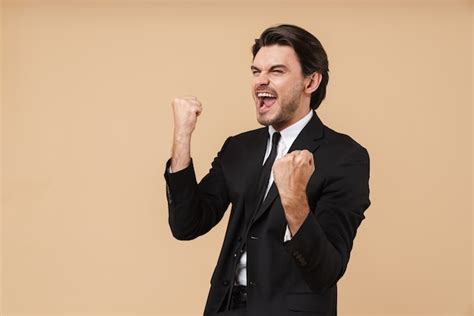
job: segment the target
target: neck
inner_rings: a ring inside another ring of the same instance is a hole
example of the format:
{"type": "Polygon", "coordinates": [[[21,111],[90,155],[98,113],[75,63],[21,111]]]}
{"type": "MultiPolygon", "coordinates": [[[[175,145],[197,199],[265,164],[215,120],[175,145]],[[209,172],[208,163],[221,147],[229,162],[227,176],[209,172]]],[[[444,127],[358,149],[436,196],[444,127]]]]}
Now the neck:
{"type": "Polygon", "coordinates": [[[283,130],[296,123],[306,116],[312,109],[308,107],[305,111],[297,111],[291,119],[287,121],[279,122],[272,124],[272,126],[276,131],[280,132],[283,130]]]}

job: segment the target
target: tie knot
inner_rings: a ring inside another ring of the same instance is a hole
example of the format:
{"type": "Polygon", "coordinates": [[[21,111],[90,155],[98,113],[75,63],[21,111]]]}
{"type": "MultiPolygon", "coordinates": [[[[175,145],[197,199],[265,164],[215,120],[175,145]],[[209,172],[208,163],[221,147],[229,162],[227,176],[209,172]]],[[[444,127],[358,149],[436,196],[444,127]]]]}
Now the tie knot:
{"type": "Polygon", "coordinates": [[[277,146],[281,137],[281,134],[278,132],[274,132],[272,136],[272,146],[277,146]]]}

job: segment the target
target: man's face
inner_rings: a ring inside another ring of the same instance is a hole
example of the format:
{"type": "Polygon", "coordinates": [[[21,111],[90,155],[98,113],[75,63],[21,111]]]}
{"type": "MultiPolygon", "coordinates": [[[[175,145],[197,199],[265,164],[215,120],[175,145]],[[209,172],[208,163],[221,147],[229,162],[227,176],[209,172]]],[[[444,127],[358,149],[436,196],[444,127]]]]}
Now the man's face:
{"type": "Polygon", "coordinates": [[[253,74],[252,91],[256,106],[257,119],[259,123],[266,126],[271,125],[277,130],[281,130],[291,125],[296,122],[307,114],[309,110],[309,105],[310,93],[305,92],[305,86],[306,82],[302,72],[301,66],[293,48],[289,46],[273,45],[262,47],[255,56],[251,69],[253,74]]]}

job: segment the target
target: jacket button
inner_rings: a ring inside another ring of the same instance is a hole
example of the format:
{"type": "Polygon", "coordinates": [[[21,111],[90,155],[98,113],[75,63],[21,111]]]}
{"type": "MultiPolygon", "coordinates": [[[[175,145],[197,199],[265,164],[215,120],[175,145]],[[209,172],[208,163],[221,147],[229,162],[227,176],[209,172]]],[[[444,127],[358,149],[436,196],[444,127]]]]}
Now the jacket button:
{"type": "Polygon", "coordinates": [[[256,286],[256,283],[252,281],[250,281],[249,284],[251,286],[256,286]]]}
{"type": "Polygon", "coordinates": [[[253,240],[258,240],[259,238],[255,236],[250,236],[250,239],[253,240]]]}
{"type": "Polygon", "coordinates": [[[238,254],[237,256],[237,253],[234,253],[233,256],[235,258],[237,258],[238,254]]]}
{"type": "Polygon", "coordinates": [[[222,281],[224,282],[222,283],[224,286],[228,286],[229,285],[229,281],[228,280],[224,280],[226,281],[222,281]]]}

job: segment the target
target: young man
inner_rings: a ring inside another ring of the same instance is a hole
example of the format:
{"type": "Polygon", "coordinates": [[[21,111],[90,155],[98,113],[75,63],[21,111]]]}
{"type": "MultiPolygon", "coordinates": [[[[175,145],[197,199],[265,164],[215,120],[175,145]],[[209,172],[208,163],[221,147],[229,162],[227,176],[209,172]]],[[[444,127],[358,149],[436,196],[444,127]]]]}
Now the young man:
{"type": "Polygon", "coordinates": [[[215,159],[208,174],[197,184],[190,153],[191,136],[203,107],[195,97],[176,98],[173,102],[174,122],[174,139],[171,159],[167,163],[165,175],[169,208],[169,222],[173,235],[179,240],[190,240],[206,233],[219,222],[230,203],[231,213],[223,245],[211,282],[211,286],[204,315],[337,315],[337,282],[345,272],[356,231],[364,217],[363,213],[369,206],[369,158],[367,150],[347,135],[338,133],[322,124],[315,111],[325,97],[328,80],[328,60],[322,45],[313,35],[301,28],[291,25],[281,25],[265,30],[253,46],[253,61],[251,68],[253,74],[252,91],[255,102],[257,121],[265,127],[228,138],[215,159]]]}

